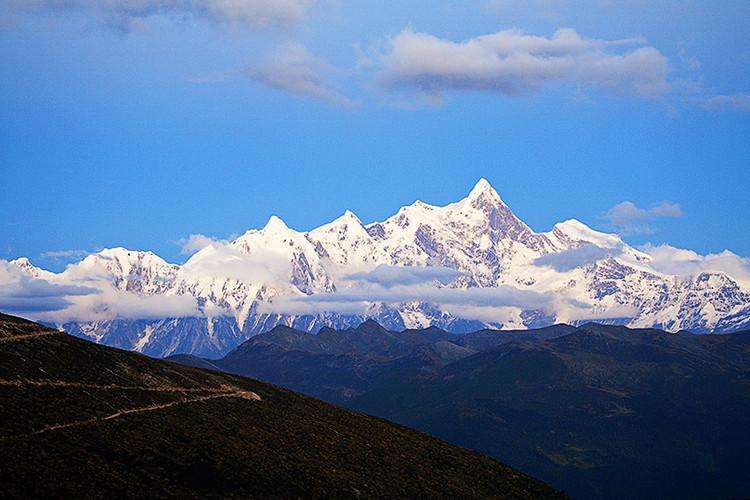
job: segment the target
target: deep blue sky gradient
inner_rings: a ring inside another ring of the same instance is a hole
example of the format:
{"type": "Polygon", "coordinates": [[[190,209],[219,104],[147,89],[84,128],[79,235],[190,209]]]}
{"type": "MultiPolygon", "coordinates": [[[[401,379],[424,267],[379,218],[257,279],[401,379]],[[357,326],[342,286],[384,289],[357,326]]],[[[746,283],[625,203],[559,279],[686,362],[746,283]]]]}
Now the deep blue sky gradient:
{"type": "Polygon", "coordinates": [[[601,214],[625,199],[644,207],[666,200],[682,205],[684,217],[654,221],[654,234],[628,236],[630,243],[663,242],[705,253],[727,249],[750,256],[750,112],[705,110],[694,93],[677,91],[656,101],[613,97],[590,91],[580,98],[573,89],[553,88],[518,97],[476,93],[449,94],[443,106],[405,109],[387,104],[368,72],[355,70],[357,44],[368,52],[407,26],[457,41],[515,26],[533,34],[549,35],[559,27],[572,27],[585,36],[606,39],[642,36],[669,58],[674,87],[700,87],[698,94],[750,92],[750,2],[645,2],[635,1],[603,8],[600,2],[554,2],[551,14],[515,6],[488,10],[484,2],[408,2],[344,2],[316,7],[303,24],[289,31],[257,33],[196,22],[151,21],[147,32],[118,33],[76,16],[22,17],[0,30],[0,258],[30,257],[34,262],[59,270],[66,262],[40,257],[46,251],[120,246],[152,250],[171,261],[183,261],[175,241],[193,232],[224,237],[263,225],[273,213],[298,230],[310,229],[351,209],[365,222],[385,218],[416,199],[439,205],[462,198],[480,177],[486,177],[515,212],[536,230],[548,230],[556,222],[575,217],[600,230],[610,230],[601,214]],[[347,110],[268,89],[242,77],[199,83],[196,78],[223,74],[258,58],[285,40],[296,40],[343,69],[340,90],[362,103],[358,109],[347,110]],[[688,59],[698,60],[701,68],[689,68],[688,59]]]}

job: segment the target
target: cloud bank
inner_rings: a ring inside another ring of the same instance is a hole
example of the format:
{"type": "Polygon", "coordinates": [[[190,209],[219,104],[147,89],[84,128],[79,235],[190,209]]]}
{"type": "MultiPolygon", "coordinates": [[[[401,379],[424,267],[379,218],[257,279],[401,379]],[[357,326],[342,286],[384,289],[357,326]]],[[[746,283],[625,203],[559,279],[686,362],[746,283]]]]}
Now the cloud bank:
{"type": "Polygon", "coordinates": [[[543,266],[550,267],[559,272],[566,272],[579,267],[587,265],[606,258],[618,256],[622,253],[622,248],[604,248],[591,244],[585,244],[576,248],[556,253],[547,254],[535,259],[534,264],[538,266],[543,266]]]}
{"type": "Polygon", "coordinates": [[[21,313],[38,313],[60,311],[72,305],[74,298],[98,294],[99,290],[92,287],[69,284],[60,284],[51,282],[44,279],[32,277],[25,273],[16,265],[4,260],[0,260],[0,310],[21,313]]]}
{"type": "Polygon", "coordinates": [[[358,281],[387,287],[391,287],[399,285],[413,285],[434,282],[446,284],[465,274],[453,269],[439,266],[429,267],[379,265],[373,270],[366,272],[353,273],[343,276],[344,279],[358,281]]]}
{"type": "Polygon", "coordinates": [[[100,17],[110,26],[126,31],[136,28],[153,17],[164,16],[178,20],[190,19],[203,20],[215,23],[259,29],[295,24],[303,18],[313,0],[4,0],[10,10],[21,12],[36,12],[54,15],[59,13],[72,11],[100,17]]]}
{"type": "Polygon", "coordinates": [[[322,101],[345,108],[353,107],[355,103],[335,88],[332,82],[332,77],[339,71],[327,62],[310,54],[302,44],[290,42],[283,45],[271,56],[261,63],[247,69],[245,73],[254,80],[268,87],[290,93],[299,97],[322,101]]]}
{"type": "Polygon", "coordinates": [[[705,105],[707,108],[715,110],[732,110],[737,111],[750,112],[750,93],[736,93],[738,94],[724,95],[716,95],[706,100],[705,105]]]}
{"type": "Polygon", "coordinates": [[[701,255],[691,250],[677,248],[666,244],[659,245],[646,244],[639,249],[652,257],[651,266],[662,273],[683,276],[693,276],[705,272],[720,272],[728,275],[746,287],[750,288],[750,258],[740,256],[728,250],[718,253],[701,255]]]}
{"type": "Polygon", "coordinates": [[[182,238],[176,242],[180,247],[180,253],[184,255],[191,255],[211,245],[222,245],[228,243],[224,240],[221,240],[201,234],[190,234],[187,238],[182,238]]]}
{"type": "Polygon", "coordinates": [[[58,323],[73,321],[102,321],[118,319],[156,319],[190,317],[198,317],[202,316],[196,299],[191,295],[149,295],[145,296],[114,288],[108,283],[100,283],[96,294],[89,295],[73,298],[68,306],[62,310],[35,315],[40,320],[58,323]]]}
{"type": "Polygon", "coordinates": [[[667,58],[656,49],[637,39],[607,41],[582,37],[574,29],[559,29],[550,37],[528,35],[517,29],[507,30],[459,42],[443,39],[426,33],[417,33],[407,29],[390,40],[390,50],[380,57],[381,69],[377,77],[380,84],[387,89],[414,91],[425,95],[438,96],[447,91],[480,91],[493,92],[508,96],[531,93],[545,86],[561,84],[600,88],[615,93],[651,98],[664,94],[669,88],[667,58]]]}
{"type": "Polygon", "coordinates": [[[275,284],[288,282],[291,270],[287,256],[268,248],[257,248],[251,253],[246,253],[226,243],[211,240],[210,244],[194,255],[182,266],[181,271],[184,275],[196,279],[228,279],[251,284],[275,284]]]}
{"type": "Polygon", "coordinates": [[[135,319],[152,319],[176,317],[188,317],[200,315],[196,299],[189,295],[161,295],[143,296],[115,288],[108,279],[98,276],[78,276],[75,272],[75,265],[69,267],[73,272],[55,276],[54,280],[29,275],[16,265],[5,260],[0,260],[0,311],[17,314],[37,320],[58,323],[73,321],[109,320],[118,318],[135,319]]]}
{"type": "Polygon", "coordinates": [[[289,314],[312,314],[320,312],[340,312],[341,307],[350,312],[365,313],[371,303],[394,304],[412,302],[424,302],[443,306],[480,307],[507,307],[521,309],[536,309],[550,312],[566,307],[586,307],[584,305],[556,294],[551,294],[519,289],[511,286],[504,285],[496,287],[462,289],[436,286],[428,283],[408,286],[401,285],[389,286],[374,285],[363,287],[357,287],[334,293],[288,296],[279,297],[264,306],[264,312],[281,312],[289,314]]]}
{"type": "Polygon", "coordinates": [[[57,260],[79,259],[85,257],[90,252],[80,249],[72,249],[68,250],[48,251],[42,253],[40,256],[57,260]]]}
{"type": "Polygon", "coordinates": [[[659,218],[675,218],[680,217],[684,214],[679,204],[664,201],[647,209],[641,208],[629,201],[625,201],[616,205],[607,211],[603,217],[622,234],[652,234],[654,231],[650,223],[659,218]]]}

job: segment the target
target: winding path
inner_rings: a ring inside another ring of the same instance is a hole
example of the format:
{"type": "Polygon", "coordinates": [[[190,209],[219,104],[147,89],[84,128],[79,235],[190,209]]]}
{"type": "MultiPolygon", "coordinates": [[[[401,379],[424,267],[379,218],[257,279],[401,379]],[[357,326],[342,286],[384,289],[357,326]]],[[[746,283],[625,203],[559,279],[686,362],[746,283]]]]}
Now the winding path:
{"type": "Polygon", "coordinates": [[[29,437],[56,430],[95,424],[113,420],[131,414],[150,412],[186,404],[196,403],[219,398],[238,398],[253,401],[261,401],[261,397],[255,392],[242,390],[231,386],[226,386],[216,389],[208,389],[186,388],[168,386],[160,387],[148,387],[88,384],[60,381],[26,380],[0,380],[0,386],[12,386],[16,387],[33,386],[56,387],[114,390],[136,390],[171,393],[193,393],[197,392],[210,393],[206,395],[186,398],[166,403],[156,404],[140,407],[124,409],[103,417],[98,417],[66,423],[49,425],[32,432],[1,438],[0,441],[4,441],[29,437]]]}
{"type": "Polygon", "coordinates": [[[9,336],[0,337],[0,343],[4,342],[13,341],[23,340],[31,338],[35,338],[45,336],[58,335],[62,335],[62,332],[51,330],[53,331],[47,331],[28,334],[13,335],[9,336]]]}

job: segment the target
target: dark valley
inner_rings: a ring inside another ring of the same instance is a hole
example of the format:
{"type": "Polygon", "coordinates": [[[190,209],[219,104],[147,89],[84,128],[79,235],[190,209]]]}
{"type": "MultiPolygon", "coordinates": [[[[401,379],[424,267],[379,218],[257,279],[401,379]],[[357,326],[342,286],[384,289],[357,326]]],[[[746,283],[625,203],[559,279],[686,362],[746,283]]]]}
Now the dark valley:
{"type": "Polygon", "coordinates": [[[391,332],[370,320],[357,328],[339,331],[324,329],[316,335],[282,326],[248,340],[222,359],[209,360],[183,355],[172,359],[183,363],[255,377],[418,429],[446,440],[485,453],[544,480],[576,497],[692,497],[717,498],[744,497],[750,490],[747,473],[750,457],[750,332],[719,335],[670,334],[659,330],[588,324],[578,327],[558,325],[538,330],[518,331],[483,330],[466,334],[453,334],[436,328],[391,332]]]}

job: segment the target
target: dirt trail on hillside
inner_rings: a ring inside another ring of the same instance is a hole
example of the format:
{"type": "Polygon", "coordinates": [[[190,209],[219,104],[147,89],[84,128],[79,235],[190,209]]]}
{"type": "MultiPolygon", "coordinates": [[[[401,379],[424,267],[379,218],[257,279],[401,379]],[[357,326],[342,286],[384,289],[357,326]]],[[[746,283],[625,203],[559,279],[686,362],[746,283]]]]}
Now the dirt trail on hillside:
{"type": "Polygon", "coordinates": [[[96,384],[72,382],[61,380],[15,379],[0,379],[0,386],[25,387],[25,386],[44,387],[75,388],[105,390],[124,390],[158,392],[195,393],[227,393],[239,391],[235,387],[228,385],[223,385],[216,388],[189,388],[165,385],[161,386],[123,386],[116,384],[96,384]]]}
{"type": "Polygon", "coordinates": [[[48,425],[33,432],[0,438],[0,441],[25,438],[52,431],[106,422],[132,414],[151,412],[187,404],[202,402],[214,399],[225,398],[237,398],[252,401],[262,401],[261,397],[255,392],[242,390],[229,386],[224,386],[217,389],[207,389],[185,388],[167,386],[161,387],[149,387],[106,385],[76,383],[61,381],[17,380],[0,380],[0,386],[10,386],[22,388],[28,386],[114,390],[138,390],[154,392],[177,393],[185,394],[199,392],[208,393],[207,395],[188,397],[179,400],[166,403],[148,405],[141,407],[122,409],[106,416],[58,424],[48,425]]]}
{"type": "Polygon", "coordinates": [[[40,332],[28,334],[23,334],[0,337],[0,343],[5,342],[11,341],[15,341],[38,337],[54,335],[61,335],[64,333],[57,331],[43,331],[45,332],[40,332]]]}

